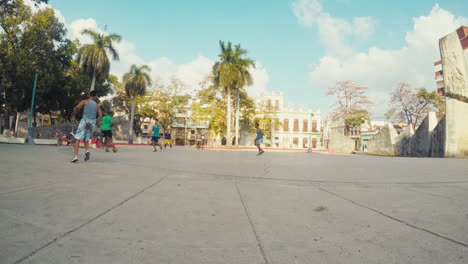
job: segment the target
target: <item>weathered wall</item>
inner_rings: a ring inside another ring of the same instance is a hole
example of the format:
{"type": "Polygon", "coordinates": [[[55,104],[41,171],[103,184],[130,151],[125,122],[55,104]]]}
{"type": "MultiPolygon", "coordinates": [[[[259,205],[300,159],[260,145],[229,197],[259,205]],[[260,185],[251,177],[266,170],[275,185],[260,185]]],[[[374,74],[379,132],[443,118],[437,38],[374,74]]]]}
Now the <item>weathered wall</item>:
{"type": "Polygon", "coordinates": [[[394,152],[396,156],[411,156],[411,148],[412,136],[414,135],[414,131],[412,126],[407,126],[401,133],[395,137],[394,142],[394,152]]]}
{"type": "Polygon", "coordinates": [[[435,127],[431,136],[431,150],[430,157],[437,157],[441,158],[444,157],[445,153],[445,126],[446,128],[445,119],[445,115],[439,122],[436,127],[435,127]]]}
{"type": "Polygon", "coordinates": [[[410,156],[417,157],[431,157],[431,148],[432,134],[434,129],[437,125],[437,118],[435,112],[429,112],[414,134],[411,138],[410,143],[408,146],[410,156]]]}
{"type": "Polygon", "coordinates": [[[330,144],[329,149],[334,150],[338,153],[351,153],[354,151],[355,147],[355,141],[344,135],[338,132],[334,131],[330,131],[329,138],[330,136],[330,144]]]}
{"type": "Polygon", "coordinates": [[[468,157],[468,103],[464,102],[461,98],[468,98],[468,65],[457,33],[454,32],[440,39],[440,49],[443,67],[446,98],[445,140],[445,157],[468,157]]]}
{"type": "Polygon", "coordinates": [[[387,124],[384,128],[371,139],[367,142],[368,153],[378,155],[387,155],[394,156],[395,154],[394,145],[396,137],[397,139],[398,134],[392,124],[387,124]]]}

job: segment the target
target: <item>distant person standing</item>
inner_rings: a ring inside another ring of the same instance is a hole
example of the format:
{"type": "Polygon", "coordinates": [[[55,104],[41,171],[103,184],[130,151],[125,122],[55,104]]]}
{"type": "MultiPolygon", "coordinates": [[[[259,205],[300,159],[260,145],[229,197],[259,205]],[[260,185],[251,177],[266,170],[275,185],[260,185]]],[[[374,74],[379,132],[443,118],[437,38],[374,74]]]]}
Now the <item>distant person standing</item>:
{"type": "Polygon", "coordinates": [[[105,151],[109,153],[109,146],[112,146],[113,142],[112,126],[113,127],[117,130],[117,127],[116,127],[113,122],[112,113],[110,113],[101,118],[101,128],[103,140],[103,144],[105,147],[105,151]]]}
{"type": "Polygon", "coordinates": [[[260,155],[264,153],[264,151],[261,147],[261,144],[263,140],[264,134],[262,130],[260,128],[258,123],[255,124],[256,131],[256,135],[255,144],[257,146],[259,153],[258,151],[258,155],[260,155]]]}
{"type": "Polygon", "coordinates": [[[172,148],[172,138],[171,140],[172,135],[171,135],[170,131],[166,131],[164,134],[165,143],[164,144],[164,148],[166,148],[168,144],[169,146],[170,144],[170,148],[172,148]]]}
{"type": "Polygon", "coordinates": [[[199,132],[197,132],[196,137],[196,144],[197,150],[200,150],[201,147],[203,151],[203,147],[202,136],[199,132]]]}
{"type": "Polygon", "coordinates": [[[89,95],[89,99],[81,101],[74,109],[72,116],[72,122],[75,122],[75,117],[78,111],[82,108],[84,108],[83,113],[82,119],[81,119],[74,137],[76,139],[74,147],[74,151],[73,156],[71,162],[78,162],[78,153],[81,140],[84,140],[85,148],[85,156],[84,160],[87,161],[90,159],[89,145],[89,141],[93,132],[95,128],[99,123],[102,117],[102,113],[100,108],[96,101],[96,91],[91,91],[89,95]]]}
{"type": "Polygon", "coordinates": [[[158,145],[160,146],[160,150],[162,150],[162,146],[159,142],[160,136],[160,130],[161,126],[158,119],[155,119],[155,124],[152,128],[153,135],[151,139],[153,148],[154,148],[153,152],[157,152],[156,145],[158,145]]]}

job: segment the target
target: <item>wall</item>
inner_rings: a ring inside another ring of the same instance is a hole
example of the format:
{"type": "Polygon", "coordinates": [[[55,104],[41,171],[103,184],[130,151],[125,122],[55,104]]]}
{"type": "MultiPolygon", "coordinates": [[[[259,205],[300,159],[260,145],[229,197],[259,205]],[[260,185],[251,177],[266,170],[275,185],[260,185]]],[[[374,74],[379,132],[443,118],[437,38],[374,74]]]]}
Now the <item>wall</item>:
{"type": "Polygon", "coordinates": [[[330,141],[330,144],[329,149],[334,150],[338,153],[351,153],[354,151],[355,147],[355,141],[338,132],[334,131],[330,131],[329,137],[330,141]]]}
{"type": "Polygon", "coordinates": [[[430,157],[437,157],[441,158],[444,157],[445,153],[445,126],[446,128],[445,119],[445,115],[439,122],[435,128],[434,129],[431,138],[431,150],[430,157]]]}
{"type": "Polygon", "coordinates": [[[456,98],[468,98],[468,67],[465,55],[457,33],[454,32],[440,39],[440,49],[444,73],[444,78],[446,98],[445,138],[444,157],[468,157],[468,124],[467,120],[468,114],[468,103],[456,98]]]}
{"type": "Polygon", "coordinates": [[[411,156],[416,157],[427,157],[431,156],[431,148],[432,134],[434,129],[437,125],[437,118],[435,112],[429,112],[412,137],[409,146],[408,144],[409,151],[411,156]]]}
{"type": "Polygon", "coordinates": [[[394,144],[396,138],[397,138],[398,134],[392,124],[387,124],[384,128],[371,139],[368,141],[367,145],[368,153],[378,155],[388,155],[393,156],[395,155],[394,144]]]}
{"type": "Polygon", "coordinates": [[[395,137],[394,144],[394,155],[399,156],[411,156],[412,149],[412,145],[411,145],[414,134],[414,130],[412,126],[407,126],[409,127],[404,128],[402,132],[398,135],[395,137]]]}

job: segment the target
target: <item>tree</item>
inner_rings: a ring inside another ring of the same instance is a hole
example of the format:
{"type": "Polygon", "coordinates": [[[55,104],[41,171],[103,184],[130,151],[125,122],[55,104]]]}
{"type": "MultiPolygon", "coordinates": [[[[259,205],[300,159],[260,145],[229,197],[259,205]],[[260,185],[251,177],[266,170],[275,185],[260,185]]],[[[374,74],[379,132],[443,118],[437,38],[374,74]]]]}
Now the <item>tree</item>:
{"type": "Polygon", "coordinates": [[[258,123],[264,132],[265,136],[265,139],[269,139],[272,143],[273,136],[273,132],[280,129],[278,128],[282,125],[280,120],[281,119],[277,118],[276,112],[277,114],[277,109],[275,109],[273,105],[264,104],[257,106],[257,111],[256,115],[255,122],[258,123]]]}
{"type": "Polygon", "coordinates": [[[129,134],[130,138],[129,139],[129,143],[132,144],[133,140],[134,131],[133,126],[135,110],[135,99],[136,97],[145,95],[147,87],[151,85],[152,82],[149,73],[151,70],[150,66],[144,65],[139,67],[135,64],[131,66],[130,71],[123,76],[124,87],[126,95],[130,98],[131,102],[130,125],[129,134]]]}
{"type": "Polygon", "coordinates": [[[39,75],[36,93],[36,110],[44,114],[49,114],[53,111],[60,111],[60,115],[66,116],[65,110],[71,105],[75,105],[76,101],[70,100],[70,94],[74,94],[73,90],[80,90],[82,86],[71,85],[79,76],[72,75],[73,67],[73,57],[76,52],[76,45],[65,37],[66,30],[63,24],[58,21],[53,9],[49,8],[41,9],[33,13],[30,7],[26,6],[21,0],[16,0],[8,2],[8,8],[0,5],[0,111],[8,116],[15,114],[19,115],[30,107],[32,87],[35,72],[39,75]]]}
{"type": "Polygon", "coordinates": [[[341,121],[344,126],[344,134],[349,136],[350,129],[364,123],[369,118],[369,114],[367,108],[372,104],[368,97],[365,94],[368,88],[366,87],[355,84],[349,81],[340,81],[334,86],[329,87],[326,94],[336,96],[337,102],[332,106],[334,107],[330,115],[333,120],[341,121]]]}
{"type": "Polygon", "coordinates": [[[219,55],[220,61],[215,63],[212,70],[213,76],[213,83],[218,87],[222,89],[226,92],[226,103],[227,111],[226,115],[227,133],[227,139],[230,140],[231,136],[231,91],[236,90],[236,118],[235,122],[236,136],[236,140],[235,144],[238,145],[239,139],[240,97],[240,91],[244,86],[253,84],[253,79],[248,69],[251,67],[255,67],[255,63],[250,59],[244,57],[247,55],[247,51],[241,48],[240,44],[236,45],[233,47],[231,42],[228,41],[226,45],[223,41],[219,41],[221,52],[219,55]]]}
{"type": "Polygon", "coordinates": [[[91,91],[93,91],[95,87],[96,78],[100,79],[104,79],[108,76],[110,68],[110,62],[107,55],[108,52],[112,56],[113,60],[119,60],[119,56],[114,46],[113,47],[114,42],[119,43],[122,39],[120,35],[114,33],[110,34],[99,33],[94,31],[90,29],[84,29],[81,34],[89,36],[93,39],[93,44],[88,44],[81,47],[78,54],[78,60],[84,72],[85,72],[92,76],[91,91]]]}
{"type": "MultiPolygon", "coordinates": [[[[213,84],[209,82],[210,76],[204,84],[203,89],[196,94],[200,102],[193,103],[191,107],[193,120],[199,122],[208,122],[210,131],[214,136],[225,135],[227,126],[226,121],[226,106],[222,100],[225,90],[220,90],[213,84]]],[[[242,125],[242,129],[252,131],[255,114],[255,102],[248,96],[247,92],[241,90],[239,97],[239,107],[241,115],[240,124],[242,125]]]]}
{"type": "Polygon", "coordinates": [[[415,89],[411,87],[409,83],[404,82],[400,82],[396,88],[391,94],[389,109],[386,113],[386,117],[398,122],[405,122],[412,125],[414,129],[422,120],[426,115],[428,111],[439,111],[439,117],[443,116],[444,108],[444,99],[435,92],[429,92],[424,88],[415,89]]]}

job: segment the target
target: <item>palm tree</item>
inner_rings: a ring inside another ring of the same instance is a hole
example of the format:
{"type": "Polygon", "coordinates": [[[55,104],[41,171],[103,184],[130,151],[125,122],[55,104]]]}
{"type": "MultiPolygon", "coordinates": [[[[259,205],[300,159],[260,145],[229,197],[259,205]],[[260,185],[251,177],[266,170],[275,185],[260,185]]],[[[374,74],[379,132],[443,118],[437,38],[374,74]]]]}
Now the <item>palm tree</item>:
{"type": "Polygon", "coordinates": [[[240,89],[244,88],[244,86],[253,84],[253,79],[248,69],[256,66],[253,60],[243,57],[247,55],[247,51],[241,48],[240,44],[236,45],[232,48],[232,43],[228,41],[226,45],[223,41],[220,41],[221,52],[219,55],[220,61],[215,63],[213,67],[213,81],[215,85],[221,88],[226,92],[227,116],[227,142],[230,142],[231,138],[231,92],[232,90],[236,91],[236,102],[235,139],[235,145],[239,144],[239,120],[240,112],[239,95],[240,89]]]}
{"type": "Polygon", "coordinates": [[[124,74],[123,79],[125,91],[126,95],[131,98],[131,108],[130,123],[129,136],[130,134],[129,143],[132,144],[133,140],[134,131],[133,127],[135,108],[135,98],[138,96],[143,96],[146,92],[146,88],[151,85],[152,82],[149,73],[151,70],[150,66],[144,65],[139,67],[136,65],[132,65],[128,73],[124,74]]]}
{"type": "Polygon", "coordinates": [[[81,32],[82,36],[83,35],[92,37],[93,43],[82,46],[79,50],[78,55],[78,60],[81,68],[86,72],[92,76],[91,92],[93,91],[95,86],[96,78],[105,78],[109,74],[110,66],[110,62],[108,58],[107,53],[108,53],[112,56],[113,60],[119,60],[119,56],[114,46],[113,47],[114,42],[120,43],[122,37],[117,34],[109,34],[99,33],[90,29],[86,29],[81,32]]]}

